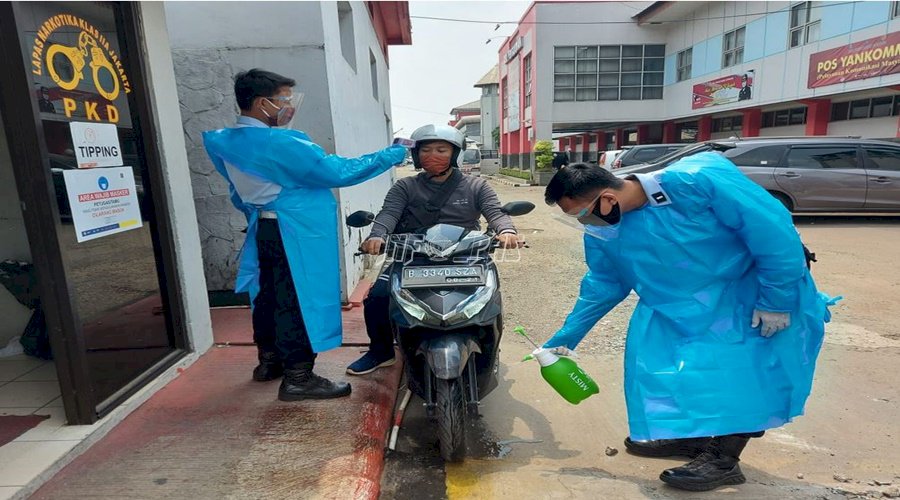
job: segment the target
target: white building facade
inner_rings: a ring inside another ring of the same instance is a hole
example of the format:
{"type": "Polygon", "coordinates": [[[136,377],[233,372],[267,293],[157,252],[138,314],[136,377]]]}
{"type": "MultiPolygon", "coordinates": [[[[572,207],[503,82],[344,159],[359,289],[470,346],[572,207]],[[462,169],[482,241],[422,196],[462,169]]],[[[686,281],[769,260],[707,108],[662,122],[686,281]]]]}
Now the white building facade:
{"type": "Polygon", "coordinates": [[[505,165],[529,168],[535,140],[556,138],[559,150],[572,150],[576,160],[595,161],[598,152],[631,144],[687,142],[733,136],[854,135],[875,138],[895,138],[898,134],[900,67],[900,9],[897,2],[593,2],[561,3],[539,1],[530,6],[514,35],[501,47],[499,55],[502,123],[501,152],[505,165]]]}
{"type": "MultiPolygon", "coordinates": [[[[226,182],[215,171],[202,146],[201,132],[234,125],[236,117],[232,80],[237,72],[259,67],[297,80],[296,91],[306,95],[292,127],[305,132],[328,152],[349,157],[362,155],[388,146],[392,138],[387,46],[412,43],[407,2],[341,2],[261,2],[165,3],[176,72],[196,206],[199,219],[206,277],[210,291],[225,291],[233,287],[238,251],[243,243],[245,220],[230,204],[226,182]],[[267,19],[266,25],[251,29],[247,19],[267,19]]],[[[356,210],[377,211],[393,181],[393,171],[359,186],[334,191],[338,200],[341,242],[342,296],[346,300],[363,273],[363,259],[354,255],[363,235],[362,230],[345,227],[343,217],[356,210]]]]}

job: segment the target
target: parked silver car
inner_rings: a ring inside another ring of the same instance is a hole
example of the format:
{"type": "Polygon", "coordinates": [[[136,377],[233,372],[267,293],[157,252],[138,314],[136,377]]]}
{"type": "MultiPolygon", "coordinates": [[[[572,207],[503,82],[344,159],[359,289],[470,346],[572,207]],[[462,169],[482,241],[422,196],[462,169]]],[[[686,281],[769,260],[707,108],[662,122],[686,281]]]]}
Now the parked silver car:
{"type": "Polygon", "coordinates": [[[900,144],[875,140],[839,138],[761,139],[736,141],[734,147],[722,153],[733,162],[750,178],[765,188],[792,212],[867,212],[900,211],[900,144]]]}
{"type": "Polygon", "coordinates": [[[763,138],[721,140],[695,144],[660,159],[656,162],[615,171],[618,177],[622,177],[632,173],[651,172],[667,167],[684,157],[706,151],[718,151],[732,161],[750,178],[762,186],[793,212],[900,212],[900,143],[855,138],[813,137],[763,138]]]}

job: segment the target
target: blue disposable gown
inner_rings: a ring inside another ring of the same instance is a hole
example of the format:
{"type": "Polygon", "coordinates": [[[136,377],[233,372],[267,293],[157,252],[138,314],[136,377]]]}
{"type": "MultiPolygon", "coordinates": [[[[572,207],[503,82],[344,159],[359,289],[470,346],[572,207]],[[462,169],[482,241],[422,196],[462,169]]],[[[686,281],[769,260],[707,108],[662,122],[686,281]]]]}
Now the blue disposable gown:
{"type": "Polygon", "coordinates": [[[631,438],[637,440],[682,438],[752,432],[781,426],[803,412],[829,313],[830,298],[818,292],[806,265],[800,239],[790,215],[776,199],[741,173],[731,162],[714,152],[689,157],[655,175],[672,204],[646,207],[623,214],[616,237],[602,239],[586,234],[584,240],[588,267],[577,303],[561,329],[546,345],[552,347],[563,345],[573,349],[597,322],[633,290],[640,298],[629,324],[625,356],[625,391],[631,438]],[[791,313],[791,326],[767,339],[750,326],[753,309],[791,313]]]}
{"type": "Polygon", "coordinates": [[[259,292],[259,270],[256,237],[259,209],[278,213],[278,223],[305,324],[314,352],[320,352],[341,346],[342,337],[338,227],[336,202],[331,189],[359,184],[384,172],[405,158],[406,150],[399,146],[393,146],[375,153],[352,159],[327,154],[306,135],[300,131],[255,127],[221,129],[203,133],[205,148],[218,172],[228,179],[224,161],[232,164],[243,172],[255,175],[281,186],[282,190],[277,199],[262,207],[251,206],[243,202],[232,187],[231,198],[234,205],[246,215],[248,220],[247,236],[240,257],[235,291],[249,293],[252,301],[259,292]]]}

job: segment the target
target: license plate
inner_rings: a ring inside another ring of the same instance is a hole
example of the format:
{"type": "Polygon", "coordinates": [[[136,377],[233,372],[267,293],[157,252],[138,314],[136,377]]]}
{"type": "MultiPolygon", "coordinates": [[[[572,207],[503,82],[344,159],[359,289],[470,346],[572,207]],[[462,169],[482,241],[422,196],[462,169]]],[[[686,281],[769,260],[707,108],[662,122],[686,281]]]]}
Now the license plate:
{"type": "Polygon", "coordinates": [[[485,283],[484,270],[482,266],[436,266],[434,267],[407,267],[403,269],[401,283],[402,288],[411,288],[431,286],[479,286],[485,283]]]}

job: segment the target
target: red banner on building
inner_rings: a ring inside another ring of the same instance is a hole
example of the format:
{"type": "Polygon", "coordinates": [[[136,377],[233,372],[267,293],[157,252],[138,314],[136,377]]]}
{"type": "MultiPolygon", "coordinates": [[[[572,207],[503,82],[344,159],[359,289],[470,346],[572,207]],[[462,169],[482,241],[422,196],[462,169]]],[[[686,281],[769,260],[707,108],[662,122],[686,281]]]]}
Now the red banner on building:
{"type": "Polygon", "coordinates": [[[743,74],[727,76],[693,86],[692,109],[700,109],[713,106],[729,104],[752,99],[752,89],[754,77],[754,70],[750,70],[743,74]]]}
{"type": "Polygon", "coordinates": [[[808,83],[808,88],[814,88],[891,74],[900,72],[900,31],[810,55],[808,83]]]}

